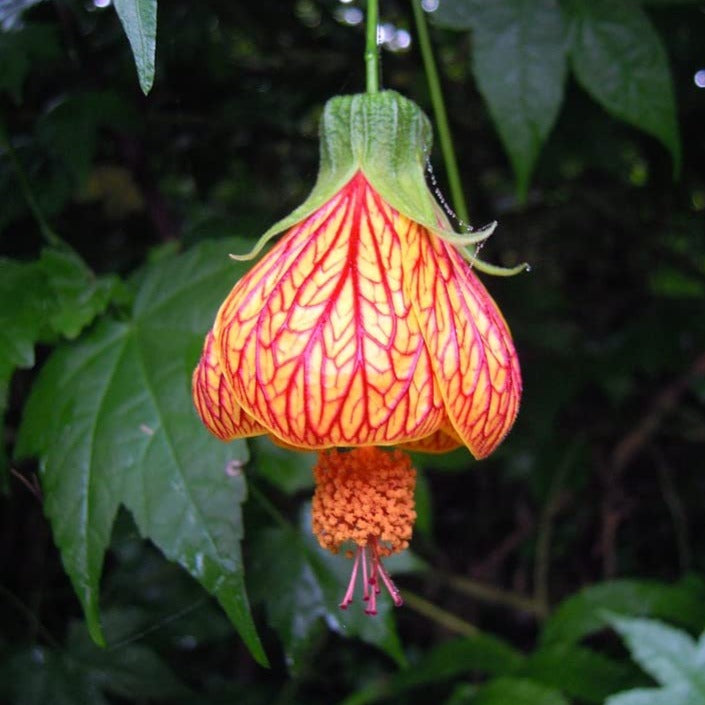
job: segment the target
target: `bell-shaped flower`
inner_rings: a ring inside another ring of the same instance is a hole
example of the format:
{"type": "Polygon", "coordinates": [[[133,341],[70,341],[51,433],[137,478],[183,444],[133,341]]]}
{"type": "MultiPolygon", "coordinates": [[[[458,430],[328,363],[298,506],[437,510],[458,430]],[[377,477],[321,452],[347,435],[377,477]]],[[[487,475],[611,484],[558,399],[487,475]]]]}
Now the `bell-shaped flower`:
{"type": "Polygon", "coordinates": [[[477,459],[487,456],[501,442],[516,418],[522,387],[517,355],[504,317],[473,270],[490,268],[475,259],[475,246],[487,238],[495,226],[457,235],[425,182],[425,163],[432,136],[428,120],[415,104],[388,90],[382,93],[336,97],[327,103],[321,120],[321,165],[317,182],[307,201],[264,234],[253,253],[257,255],[274,236],[284,234],[232,289],[218,312],[193,379],[195,405],[206,426],[222,440],[268,433],[277,443],[303,449],[392,445],[440,453],[464,444],[477,459]]]}

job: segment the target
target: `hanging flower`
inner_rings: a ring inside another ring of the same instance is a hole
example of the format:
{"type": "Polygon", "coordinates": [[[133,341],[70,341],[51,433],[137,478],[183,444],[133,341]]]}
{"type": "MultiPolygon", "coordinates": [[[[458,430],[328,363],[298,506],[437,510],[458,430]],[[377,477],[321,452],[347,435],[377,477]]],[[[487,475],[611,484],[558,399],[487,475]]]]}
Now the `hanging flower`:
{"type": "Polygon", "coordinates": [[[207,427],[222,440],[266,433],[283,445],[304,449],[393,445],[431,452],[442,452],[465,444],[476,458],[486,457],[499,444],[514,422],[522,390],[517,356],[505,320],[472,268],[489,269],[475,258],[475,245],[487,238],[494,228],[457,235],[425,184],[425,161],[431,133],[428,120],[413,103],[390,91],[334,98],[325,107],[321,127],[321,165],[318,181],[307,201],[266,233],[251,254],[256,255],[276,234],[287,232],[234,287],[219,310],[193,378],[194,404],[207,427]]]}
{"type": "Polygon", "coordinates": [[[416,514],[414,507],[414,493],[416,474],[407,455],[398,450],[386,452],[374,447],[362,447],[346,452],[332,451],[321,453],[314,471],[316,486],[312,507],[312,529],[322,547],[337,554],[343,546],[349,545],[346,555],[354,560],[350,581],[340,607],[345,610],[352,601],[358,574],[361,574],[365,612],[371,615],[377,614],[377,595],[384,584],[396,607],[403,603],[402,597],[382,564],[382,558],[403,550],[408,547],[416,514]]]}

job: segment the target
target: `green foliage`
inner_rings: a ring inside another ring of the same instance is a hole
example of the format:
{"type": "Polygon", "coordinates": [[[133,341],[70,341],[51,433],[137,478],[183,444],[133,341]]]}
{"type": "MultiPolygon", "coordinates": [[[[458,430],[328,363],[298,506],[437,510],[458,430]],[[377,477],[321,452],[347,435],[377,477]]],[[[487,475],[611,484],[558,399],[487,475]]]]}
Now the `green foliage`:
{"type": "Polygon", "coordinates": [[[358,604],[354,604],[345,613],[337,608],[349,578],[350,562],[339,557],[324,554],[308,531],[310,517],[307,511],[303,517],[301,533],[291,526],[284,525],[260,531],[253,543],[254,554],[251,582],[256,592],[263,596],[269,622],[280,638],[292,671],[296,674],[309,665],[308,658],[325,627],[347,637],[357,637],[384,650],[399,664],[405,661],[392,614],[393,606],[388,602],[380,602],[378,619],[370,620],[358,604]]]}
{"type": "Polygon", "coordinates": [[[655,620],[631,619],[608,615],[609,622],[624,640],[634,660],[661,685],[660,689],[641,689],[624,692],[608,698],[606,705],[659,705],[663,703],[701,705],[705,703],[705,631],[697,642],[688,634],[655,620]]]}
{"type": "MultiPolygon", "coordinates": [[[[67,249],[45,248],[37,262],[24,263],[0,257],[0,419],[4,418],[11,377],[16,368],[27,368],[35,365],[34,347],[39,342],[52,342],[61,337],[74,338],[104,310],[112,300],[120,297],[123,291],[117,278],[113,276],[96,277],[75,253],[67,249]]],[[[4,488],[7,463],[3,449],[0,453],[0,488],[4,488]]]]}
{"type": "Polygon", "coordinates": [[[31,367],[34,363],[34,346],[38,341],[51,342],[60,337],[74,338],[98,315],[103,312],[111,300],[120,293],[120,286],[116,276],[96,277],[75,253],[68,250],[45,248],[37,262],[26,263],[0,258],[0,382],[6,384],[15,367],[31,367]]]}
{"type": "Polygon", "coordinates": [[[539,683],[552,688],[582,702],[602,705],[605,699],[612,693],[631,686],[637,679],[633,669],[628,665],[606,656],[592,649],[563,642],[550,646],[541,646],[529,656],[523,668],[519,672],[539,683]]]}
{"type": "Polygon", "coordinates": [[[423,686],[442,682],[474,672],[480,672],[493,675],[503,675],[512,672],[524,662],[521,653],[508,644],[489,634],[478,632],[471,636],[448,641],[430,649],[408,669],[401,671],[390,678],[384,678],[374,682],[345,700],[341,705],[363,705],[396,696],[403,696],[423,686]]]}
{"type": "Polygon", "coordinates": [[[39,141],[45,149],[67,167],[70,175],[79,186],[84,186],[95,157],[95,152],[100,129],[106,128],[130,130],[136,119],[114,91],[93,91],[91,92],[77,92],[58,101],[39,119],[37,126],[37,134],[39,141]]]}
{"type": "Polygon", "coordinates": [[[605,582],[585,589],[567,599],[556,609],[547,622],[542,633],[542,640],[545,644],[560,643],[575,643],[605,627],[605,610],[637,616],[650,616],[668,619],[696,629],[705,622],[705,583],[702,579],[689,578],[673,586],[657,582],[624,580],[605,582]]]}
{"type": "Polygon", "coordinates": [[[309,489],[313,486],[313,479],[312,470],[315,463],[315,453],[294,452],[276,445],[266,436],[254,437],[249,443],[250,449],[254,456],[258,473],[280,490],[288,494],[292,494],[298,491],[309,489]]]}
{"type": "Polygon", "coordinates": [[[570,19],[571,61],[576,77],[583,87],[615,117],[624,120],[657,137],[670,150],[676,173],[680,168],[680,141],[676,116],[673,86],[665,50],[660,39],[643,10],[632,2],[616,3],[607,0],[569,0],[567,7],[570,19]]]}
{"type": "MultiPolygon", "coordinates": [[[[479,465],[463,450],[440,456],[415,455],[418,518],[411,550],[387,563],[407,601],[398,611],[380,598],[378,618],[365,617],[360,600],[339,611],[352,562],[321,550],[309,530],[314,454],[283,449],[264,437],[224,445],[205,432],[192,409],[189,378],[218,305],[245,268],[226,255],[247,252],[260,234],[306,199],[316,179],[319,117],[328,98],[362,89],[364,30],[353,22],[365,3],[318,0],[196,3],[178,0],[159,5],[159,80],[155,83],[156,2],[114,2],[120,21],[104,2],[11,0],[0,2],[0,408],[3,418],[0,478],[0,702],[68,705],[167,702],[204,705],[479,704],[692,705],[702,701],[703,633],[705,617],[702,444],[705,434],[705,282],[703,102],[692,78],[702,59],[698,1],[611,2],[580,0],[443,0],[433,14],[433,41],[473,224],[500,221],[481,256],[507,266],[528,259],[533,272],[520,278],[484,281],[513,329],[526,389],[518,422],[499,452],[479,465]],[[671,178],[681,159],[680,182],[671,178]]],[[[410,7],[381,3],[383,86],[424,105],[424,81],[410,7]]],[[[447,191],[437,150],[432,166],[440,193],[447,191]]]]}
{"type": "Polygon", "coordinates": [[[680,144],[673,87],[666,53],[661,41],[645,13],[636,3],[586,0],[498,0],[489,4],[478,0],[442,0],[434,16],[438,25],[458,30],[472,29],[472,61],[475,78],[508,154],[515,173],[520,201],[525,199],[535,162],[556,120],[563,98],[568,59],[577,79],[587,92],[611,114],[657,137],[671,152],[676,174],[680,168],[680,144]]]}
{"type": "Polygon", "coordinates": [[[566,25],[556,0],[505,0],[490,3],[479,1],[475,2],[440,3],[438,22],[456,29],[473,29],[473,71],[478,87],[488,104],[489,110],[511,160],[521,198],[525,199],[531,174],[540,151],[556,119],[562,102],[567,65],[565,46],[566,25]]]}
{"type": "Polygon", "coordinates": [[[46,509],[65,565],[84,608],[90,632],[96,641],[104,643],[99,621],[98,598],[100,576],[114,518],[121,502],[131,511],[142,535],[152,539],[168,557],[181,563],[221,604],[258,660],[266,661],[247,607],[240,551],[242,524],[238,506],[246,497],[243,477],[226,475],[230,463],[246,461],[244,444],[225,446],[204,434],[191,406],[187,379],[197,359],[202,336],[201,321],[210,314],[239,270],[227,257],[228,246],[235,250],[243,245],[237,240],[198,248],[180,258],[158,262],[139,273],[131,314],[124,320],[105,320],[76,345],[60,347],[45,365],[28,402],[18,441],[17,455],[39,455],[42,467],[46,509]]]}
{"type": "MultiPolygon", "coordinates": [[[[90,640],[84,624],[74,621],[69,627],[66,644],[59,648],[36,647],[21,651],[0,668],[0,693],[12,701],[28,705],[43,705],[49,702],[61,705],[74,705],[80,702],[102,704],[110,702],[106,695],[111,694],[126,698],[146,698],[161,700],[182,697],[188,690],[152,649],[136,643],[122,645],[116,650],[102,650],[90,640]]],[[[129,627],[131,620],[129,614],[114,611],[105,614],[106,629],[117,642],[123,635],[125,627],[129,627]]]]}
{"type": "Polygon", "coordinates": [[[25,80],[32,66],[36,67],[57,58],[60,54],[58,39],[55,28],[50,25],[35,24],[0,33],[0,92],[5,91],[12,97],[15,103],[20,103],[25,80]]]}
{"type": "Polygon", "coordinates": [[[157,22],[157,0],[114,0],[114,5],[130,44],[136,65],[140,87],[146,96],[151,89],[154,81],[155,69],[156,38],[157,22]]]}
{"type": "Polygon", "coordinates": [[[509,702],[519,705],[568,705],[568,701],[557,691],[524,679],[508,678],[501,678],[493,681],[479,691],[477,695],[473,698],[472,703],[479,705],[504,705],[509,702]]]}

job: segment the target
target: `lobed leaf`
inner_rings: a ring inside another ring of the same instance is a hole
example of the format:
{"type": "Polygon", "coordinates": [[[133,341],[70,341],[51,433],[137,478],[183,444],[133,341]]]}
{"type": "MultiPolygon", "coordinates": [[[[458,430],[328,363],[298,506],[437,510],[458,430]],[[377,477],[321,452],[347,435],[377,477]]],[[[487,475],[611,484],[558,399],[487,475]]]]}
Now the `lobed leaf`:
{"type": "Polygon", "coordinates": [[[40,268],[34,263],[29,264],[3,258],[0,262],[0,384],[8,382],[15,367],[31,367],[34,363],[34,346],[41,331],[44,308],[47,304],[48,294],[40,268]]]}
{"type": "MultiPolygon", "coordinates": [[[[34,347],[38,341],[52,341],[58,336],[74,337],[99,314],[104,310],[120,289],[118,277],[96,277],[74,251],[49,248],[43,250],[40,259],[32,263],[0,258],[0,419],[4,418],[11,376],[16,368],[29,368],[35,364],[34,347]]],[[[4,446],[0,451],[0,487],[6,486],[6,460],[4,446]]]]}
{"type": "Polygon", "coordinates": [[[648,615],[669,619],[684,625],[699,628],[705,621],[705,586],[700,579],[688,578],[674,585],[670,585],[653,581],[619,580],[609,581],[585,588],[561,603],[545,623],[540,639],[541,644],[574,643],[606,626],[604,611],[608,610],[619,614],[639,616],[648,615]]]}
{"type": "Polygon", "coordinates": [[[705,705],[705,674],[702,667],[703,663],[702,644],[697,644],[689,634],[656,620],[626,618],[607,614],[606,618],[614,629],[622,636],[634,660],[663,687],[659,689],[639,689],[618,694],[606,700],[608,705],[657,705],[661,703],[697,705],[705,705]]]}
{"type": "Polygon", "coordinates": [[[677,686],[687,683],[692,686],[694,691],[705,700],[705,675],[698,660],[695,640],[687,633],[656,620],[625,618],[610,614],[607,618],[612,627],[622,636],[632,656],[642,668],[650,674],[656,681],[665,686],[677,686]]]}
{"type": "Polygon", "coordinates": [[[205,244],[180,257],[153,263],[137,280],[132,316],[127,321],[106,320],[75,344],[59,347],[42,370],[25,409],[18,440],[18,455],[39,455],[47,513],[66,568],[84,608],[89,629],[95,641],[103,641],[98,611],[99,581],[115,515],[121,502],[130,510],[142,535],[153,540],[166,556],[180,563],[218,600],[258,661],[266,661],[249,612],[240,548],[243,533],[240,506],[247,496],[244,476],[230,470],[246,462],[246,446],[241,442],[225,445],[208,435],[197,419],[190,396],[190,376],[200,350],[202,338],[217,305],[242,270],[227,257],[229,250],[243,247],[238,241],[205,244]]]}

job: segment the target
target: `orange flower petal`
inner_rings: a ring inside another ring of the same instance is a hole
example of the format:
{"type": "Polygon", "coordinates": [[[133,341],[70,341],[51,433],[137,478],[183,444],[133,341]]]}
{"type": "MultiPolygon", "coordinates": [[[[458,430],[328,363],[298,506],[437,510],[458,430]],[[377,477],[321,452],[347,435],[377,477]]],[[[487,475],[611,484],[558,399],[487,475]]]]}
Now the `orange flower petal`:
{"type": "Polygon", "coordinates": [[[210,331],[206,338],[201,359],[193,374],[192,389],[195,406],[203,422],[210,431],[221,440],[228,441],[238,437],[243,437],[267,433],[265,429],[247,414],[242,409],[235,401],[220,368],[219,362],[215,352],[213,335],[210,331]]]}
{"type": "Polygon", "coordinates": [[[435,376],[445,402],[448,418],[460,437],[476,458],[480,459],[490,454],[508,432],[517,414],[522,385],[518,361],[509,330],[498,308],[482,284],[456,250],[420,226],[414,225],[404,243],[403,259],[410,287],[410,295],[431,357],[435,376]]]}
{"type": "Polygon", "coordinates": [[[291,445],[312,448],[377,444],[384,445],[424,438],[439,428],[444,418],[443,401],[434,379],[430,358],[404,286],[400,237],[412,224],[389,207],[359,173],[324,206],[289,231],[269,253],[235,286],[219,312],[214,329],[220,357],[238,403],[275,435],[291,445]]]}
{"type": "Polygon", "coordinates": [[[401,444],[398,447],[403,450],[437,454],[445,453],[456,449],[464,444],[452,428],[443,428],[419,440],[401,444]]]}

